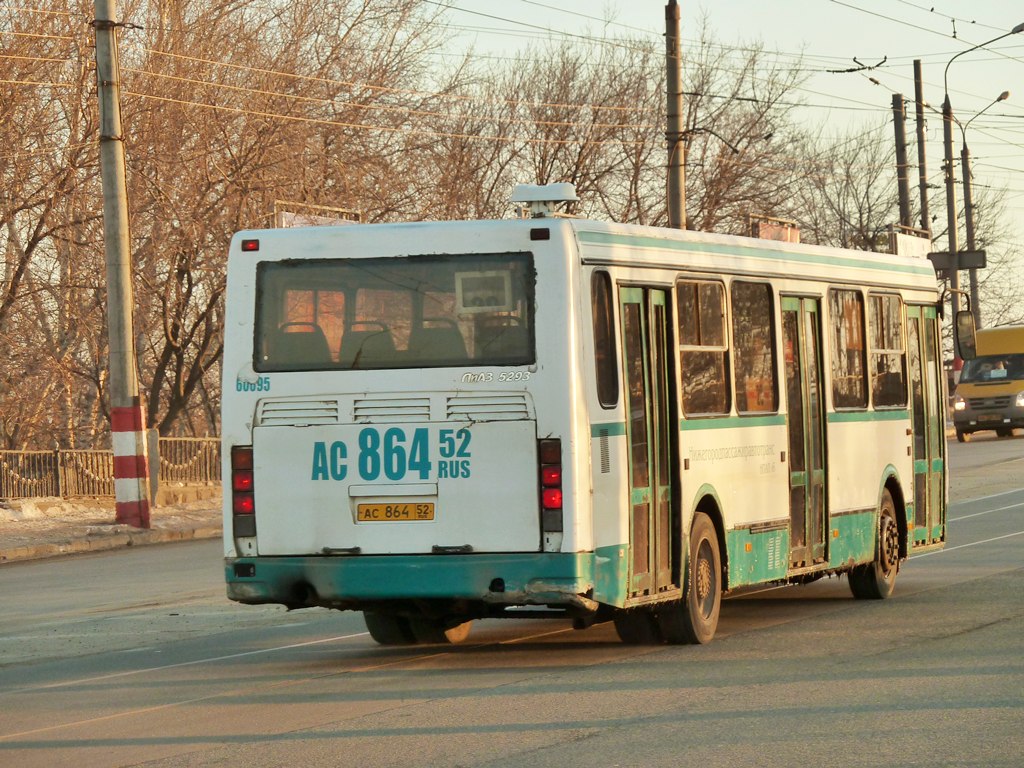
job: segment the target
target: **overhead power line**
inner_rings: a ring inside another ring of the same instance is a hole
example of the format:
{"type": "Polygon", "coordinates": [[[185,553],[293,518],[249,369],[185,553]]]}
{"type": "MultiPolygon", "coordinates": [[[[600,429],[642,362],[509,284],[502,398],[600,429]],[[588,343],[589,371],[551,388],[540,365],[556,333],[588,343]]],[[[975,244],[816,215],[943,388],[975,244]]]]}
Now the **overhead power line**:
{"type": "Polygon", "coordinates": [[[44,86],[62,88],[71,88],[76,86],[71,83],[65,83],[49,81],[23,80],[0,79],[0,83],[13,85],[36,86],[44,86]]]}
{"type": "Polygon", "coordinates": [[[499,137],[474,134],[425,130],[418,127],[401,127],[374,125],[296,115],[283,115],[278,113],[164,97],[153,94],[125,90],[124,94],[168,103],[172,103],[267,118],[323,125],[367,131],[375,131],[404,135],[427,136],[437,138],[452,138],[511,143],[570,145],[585,143],[596,145],[644,145],[644,141],[623,139],[601,140],[585,142],[580,138],[564,139],[538,139],[526,137],[499,137]]]}
{"type": "MultiPolygon", "coordinates": [[[[452,113],[387,104],[362,104],[335,98],[315,97],[243,86],[237,86],[143,70],[123,67],[122,71],[142,75],[201,85],[238,92],[302,101],[369,111],[397,112],[410,116],[433,117],[450,117],[452,113]]],[[[508,117],[508,122],[548,126],[552,127],[585,125],[577,121],[565,121],[517,118],[508,117]]],[[[584,124],[590,128],[651,129],[656,127],[652,124],[608,123],[588,122],[584,124]]],[[[557,105],[561,107],[591,108],[596,105],[581,104],[579,105],[557,105]]],[[[465,117],[476,117],[471,114],[465,117]]]]}
{"type": "Polygon", "coordinates": [[[70,12],[64,11],[58,11],[46,9],[42,9],[23,7],[11,7],[9,6],[3,10],[19,13],[31,13],[43,15],[49,15],[69,17],[76,15],[70,12]]]}

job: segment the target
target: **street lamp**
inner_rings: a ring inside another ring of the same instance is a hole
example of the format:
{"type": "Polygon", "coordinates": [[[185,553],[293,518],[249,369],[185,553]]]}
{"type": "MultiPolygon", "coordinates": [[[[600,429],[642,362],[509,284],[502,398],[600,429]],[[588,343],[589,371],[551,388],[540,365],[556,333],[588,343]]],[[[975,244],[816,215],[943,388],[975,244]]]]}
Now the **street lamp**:
{"type": "MultiPolygon", "coordinates": [[[[957,232],[957,223],[952,145],[952,127],[954,120],[949,96],[948,81],[948,71],[951,64],[960,56],[991,44],[1011,35],[1024,31],[1024,23],[1020,23],[1007,32],[992,39],[964,50],[955,55],[948,61],[944,71],[944,99],[943,104],[945,177],[947,205],[948,250],[953,261],[950,271],[950,280],[952,311],[954,318],[959,310],[959,277],[956,256],[959,250],[957,232]]],[[[972,300],[972,309],[976,312],[977,306],[972,300]]]]}
{"type": "MultiPolygon", "coordinates": [[[[968,251],[976,251],[972,194],[972,177],[969,150],[966,138],[966,130],[972,122],[994,105],[1009,98],[1009,91],[1003,91],[999,96],[965,123],[956,121],[961,130],[962,138],[961,164],[963,176],[965,217],[968,251]]],[[[977,268],[972,266],[969,270],[970,294],[971,303],[976,325],[982,327],[981,311],[979,299],[977,268]]]]}

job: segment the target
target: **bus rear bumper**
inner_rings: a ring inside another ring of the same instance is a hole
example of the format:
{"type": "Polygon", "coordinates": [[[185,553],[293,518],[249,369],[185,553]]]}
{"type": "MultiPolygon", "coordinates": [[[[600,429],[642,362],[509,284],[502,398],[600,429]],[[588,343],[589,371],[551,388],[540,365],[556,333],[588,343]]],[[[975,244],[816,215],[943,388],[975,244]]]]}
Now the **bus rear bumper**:
{"type": "Polygon", "coordinates": [[[514,605],[550,605],[591,612],[598,608],[594,598],[594,555],[590,553],[539,553],[529,554],[386,556],[303,556],[226,558],[225,569],[228,599],[247,604],[282,604],[292,608],[317,606],[360,610],[398,601],[441,601],[477,604],[483,614],[490,608],[514,605]]]}

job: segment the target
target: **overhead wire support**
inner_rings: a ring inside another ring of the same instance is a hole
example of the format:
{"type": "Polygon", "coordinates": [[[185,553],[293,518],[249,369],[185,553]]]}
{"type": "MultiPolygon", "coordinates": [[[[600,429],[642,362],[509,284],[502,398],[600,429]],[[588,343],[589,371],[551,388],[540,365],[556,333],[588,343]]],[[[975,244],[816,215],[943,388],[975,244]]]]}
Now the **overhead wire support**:
{"type": "Polygon", "coordinates": [[[887,61],[887,56],[884,56],[882,60],[876,64],[872,65],[866,65],[862,63],[854,56],[852,60],[859,66],[845,69],[825,70],[826,73],[834,74],[851,73],[870,71],[877,69],[884,65],[887,61]]]}

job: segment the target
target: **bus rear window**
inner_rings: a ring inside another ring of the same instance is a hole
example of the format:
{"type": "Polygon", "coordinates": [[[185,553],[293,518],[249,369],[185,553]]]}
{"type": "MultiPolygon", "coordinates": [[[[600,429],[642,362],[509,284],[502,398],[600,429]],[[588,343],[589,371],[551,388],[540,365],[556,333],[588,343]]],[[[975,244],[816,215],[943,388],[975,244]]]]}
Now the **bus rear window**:
{"type": "Polygon", "coordinates": [[[257,371],[283,371],[527,365],[535,362],[533,323],[534,268],[530,253],[472,255],[261,262],[257,267],[257,295],[254,367],[257,371]]]}

